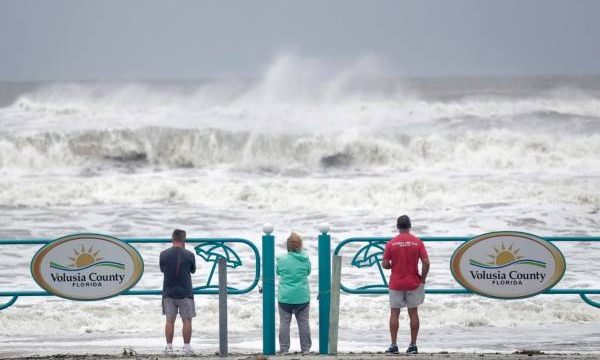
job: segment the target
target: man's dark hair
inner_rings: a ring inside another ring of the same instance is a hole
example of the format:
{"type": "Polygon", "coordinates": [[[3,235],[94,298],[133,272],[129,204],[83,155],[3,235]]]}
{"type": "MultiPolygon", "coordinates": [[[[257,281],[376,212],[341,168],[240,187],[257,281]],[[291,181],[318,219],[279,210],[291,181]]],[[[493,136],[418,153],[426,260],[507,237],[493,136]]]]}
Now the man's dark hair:
{"type": "Polygon", "coordinates": [[[172,236],[172,240],[176,241],[177,242],[185,242],[186,238],[186,233],[184,230],[176,229],[173,232],[172,236]]]}
{"type": "Polygon", "coordinates": [[[407,215],[403,215],[397,218],[397,228],[400,230],[407,230],[411,229],[411,223],[410,219],[407,215]]]}

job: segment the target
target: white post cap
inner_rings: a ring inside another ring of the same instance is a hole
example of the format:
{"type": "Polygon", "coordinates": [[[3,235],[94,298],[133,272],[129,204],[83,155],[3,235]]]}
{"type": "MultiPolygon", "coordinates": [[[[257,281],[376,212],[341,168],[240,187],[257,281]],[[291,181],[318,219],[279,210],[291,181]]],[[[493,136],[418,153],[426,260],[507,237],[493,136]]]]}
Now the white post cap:
{"type": "Polygon", "coordinates": [[[326,234],[330,231],[331,227],[330,224],[326,223],[321,223],[318,228],[321,232],[322,234],[326,234]]]}
{"type": "Polygon", "coordinates": [[[270,235],[274,230],[274,226],[270,223],[265,223],[262,228],[263,232],[267,235],[270,235]]]}

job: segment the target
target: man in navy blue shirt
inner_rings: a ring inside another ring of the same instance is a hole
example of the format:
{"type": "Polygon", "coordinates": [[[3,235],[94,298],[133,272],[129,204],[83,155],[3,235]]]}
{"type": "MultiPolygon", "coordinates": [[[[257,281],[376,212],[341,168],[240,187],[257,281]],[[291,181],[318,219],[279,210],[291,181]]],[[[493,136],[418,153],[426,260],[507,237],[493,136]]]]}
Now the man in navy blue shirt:
{"type": "Polygon", "coordinates": [[[183,335],[184,343],[183,352],[187,355],[193,354],[190,344],[192,329],[192,318],[196,316],[191,276],[196,270],[195,257],[194,253],[185,249],[186,231],[175,229],[172,235],[172,246],[160,253],[159,263],[161,272],[164,274],[162,297],[162,307],[163,313],[166,317],[165,332],[166,340],[167,344],[164,352],[169,354],[173,353],[172,342],[174,335],[174,324],[178,312],[183,322],[183,335]]]}

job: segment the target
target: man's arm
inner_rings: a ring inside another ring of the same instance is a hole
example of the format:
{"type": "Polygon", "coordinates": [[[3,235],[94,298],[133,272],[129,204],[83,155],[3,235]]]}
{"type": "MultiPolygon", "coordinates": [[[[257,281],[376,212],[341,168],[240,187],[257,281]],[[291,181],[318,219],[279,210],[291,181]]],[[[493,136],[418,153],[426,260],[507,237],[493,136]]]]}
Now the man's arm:
{"type": "Polygon", "coordinates": [[[389,242],[388,242],[385,247],[383,255],[382,266],[385,269],[391,269],[390,252],[389,254],[390,250],[389,242]]]}
{"type": "Polygon", "coordinates": [[[191,273],[195,273],[196,271],[196,266],[195,257],[192,253],[192,260],[191,273]]]}
{"type": "Polygon", "coordinates": [[[163,254],[161,253],[159,257],[159,264],[160,270],[163,274],[164,272],[164,267],[163,254]]]}
{"type": "Polygon", "coordinates": [[[422,263],[422,272],[421,279],[422,283],[425,283],[430,267],[430,262],[428,258],[424,259],[421,259],[422,263]]]}

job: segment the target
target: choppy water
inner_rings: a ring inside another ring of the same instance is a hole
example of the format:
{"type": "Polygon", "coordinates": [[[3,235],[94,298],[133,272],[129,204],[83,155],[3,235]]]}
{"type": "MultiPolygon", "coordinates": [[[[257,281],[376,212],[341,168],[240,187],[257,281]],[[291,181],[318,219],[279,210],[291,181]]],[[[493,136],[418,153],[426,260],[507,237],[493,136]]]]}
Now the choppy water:
{"type": "MultiPolygon", "coordinates": [[[[494,230],[519,230],[541,235],[600,235],[600,78],[431,79],[393,79],[378,77],[358,66],[327,76],[295,59],[282,59],[271,66],[261,79],[171,83],[84,83],[0,84],[0,238],[54,238],[83,230],[123,237],[168,237],[174,227],[185,228],[190,236],[244,237],[259,243],[262,223],[273,222],[281,254],[285,236],[293,229],[303,234],[315,268],[317,224],[331,222],[334,244],[349,236],[392,235],[396,216],[403,213],[411,214],[417,235],[472,235],[494,230]]],[[[573,296],[541,296],[523,300],[503,301],[471,296],[429,295],[422,309],[422,349],[509,351],[525,348],[565,351],[598,351],[600,312],[573,296]]],[[[40,343],[46,350],[77,349],[82,338],[91,348],[112,349],[119,347],[158,348],[162,341],[162,319],[157,297],[122,297],[84,304],[56,298],[20,298],[14,306],[0,312],[0,341],[5,351],[25,351],[40,343]]],[[[342,295],[341,350],[380,350],[387,345],[387,297],[342,295]]],[[[234,338],[232,348],[261,349],[261,295],[256,291],[230,300],[230,325],[234,338]]],[[[594,258],[600,255],[600,244],[557,244],[567,257],[568,271],[557,287],[600,287],[600,268],[594,258]]],[[[0,289],[36,289],[28,265],[37,248],[16,246],[0,248],[0,289]]],[[[206,296],[197,298],[197,347],[216,350],[217,298],[206,296]]],[[[447,265],[455,244],[427,244],[433,261],[430,288],[456,287],[447,265]]],[[[140,288],[159,288],[162,281],[156,265],[160,245],[139,245],[147,266],[140,288]]],[[[361,285],[378,275],[348,270],[345,282],[361,285]]],[[[312,320],[315,349],[317,345],[316,270],[310,280],[314,290],[312,320]]],[[[407,339],[408,327],[403,316],[400,336],[407,339]]],[[[194,280],[204,282],[205,266],[194,280]]]]}

